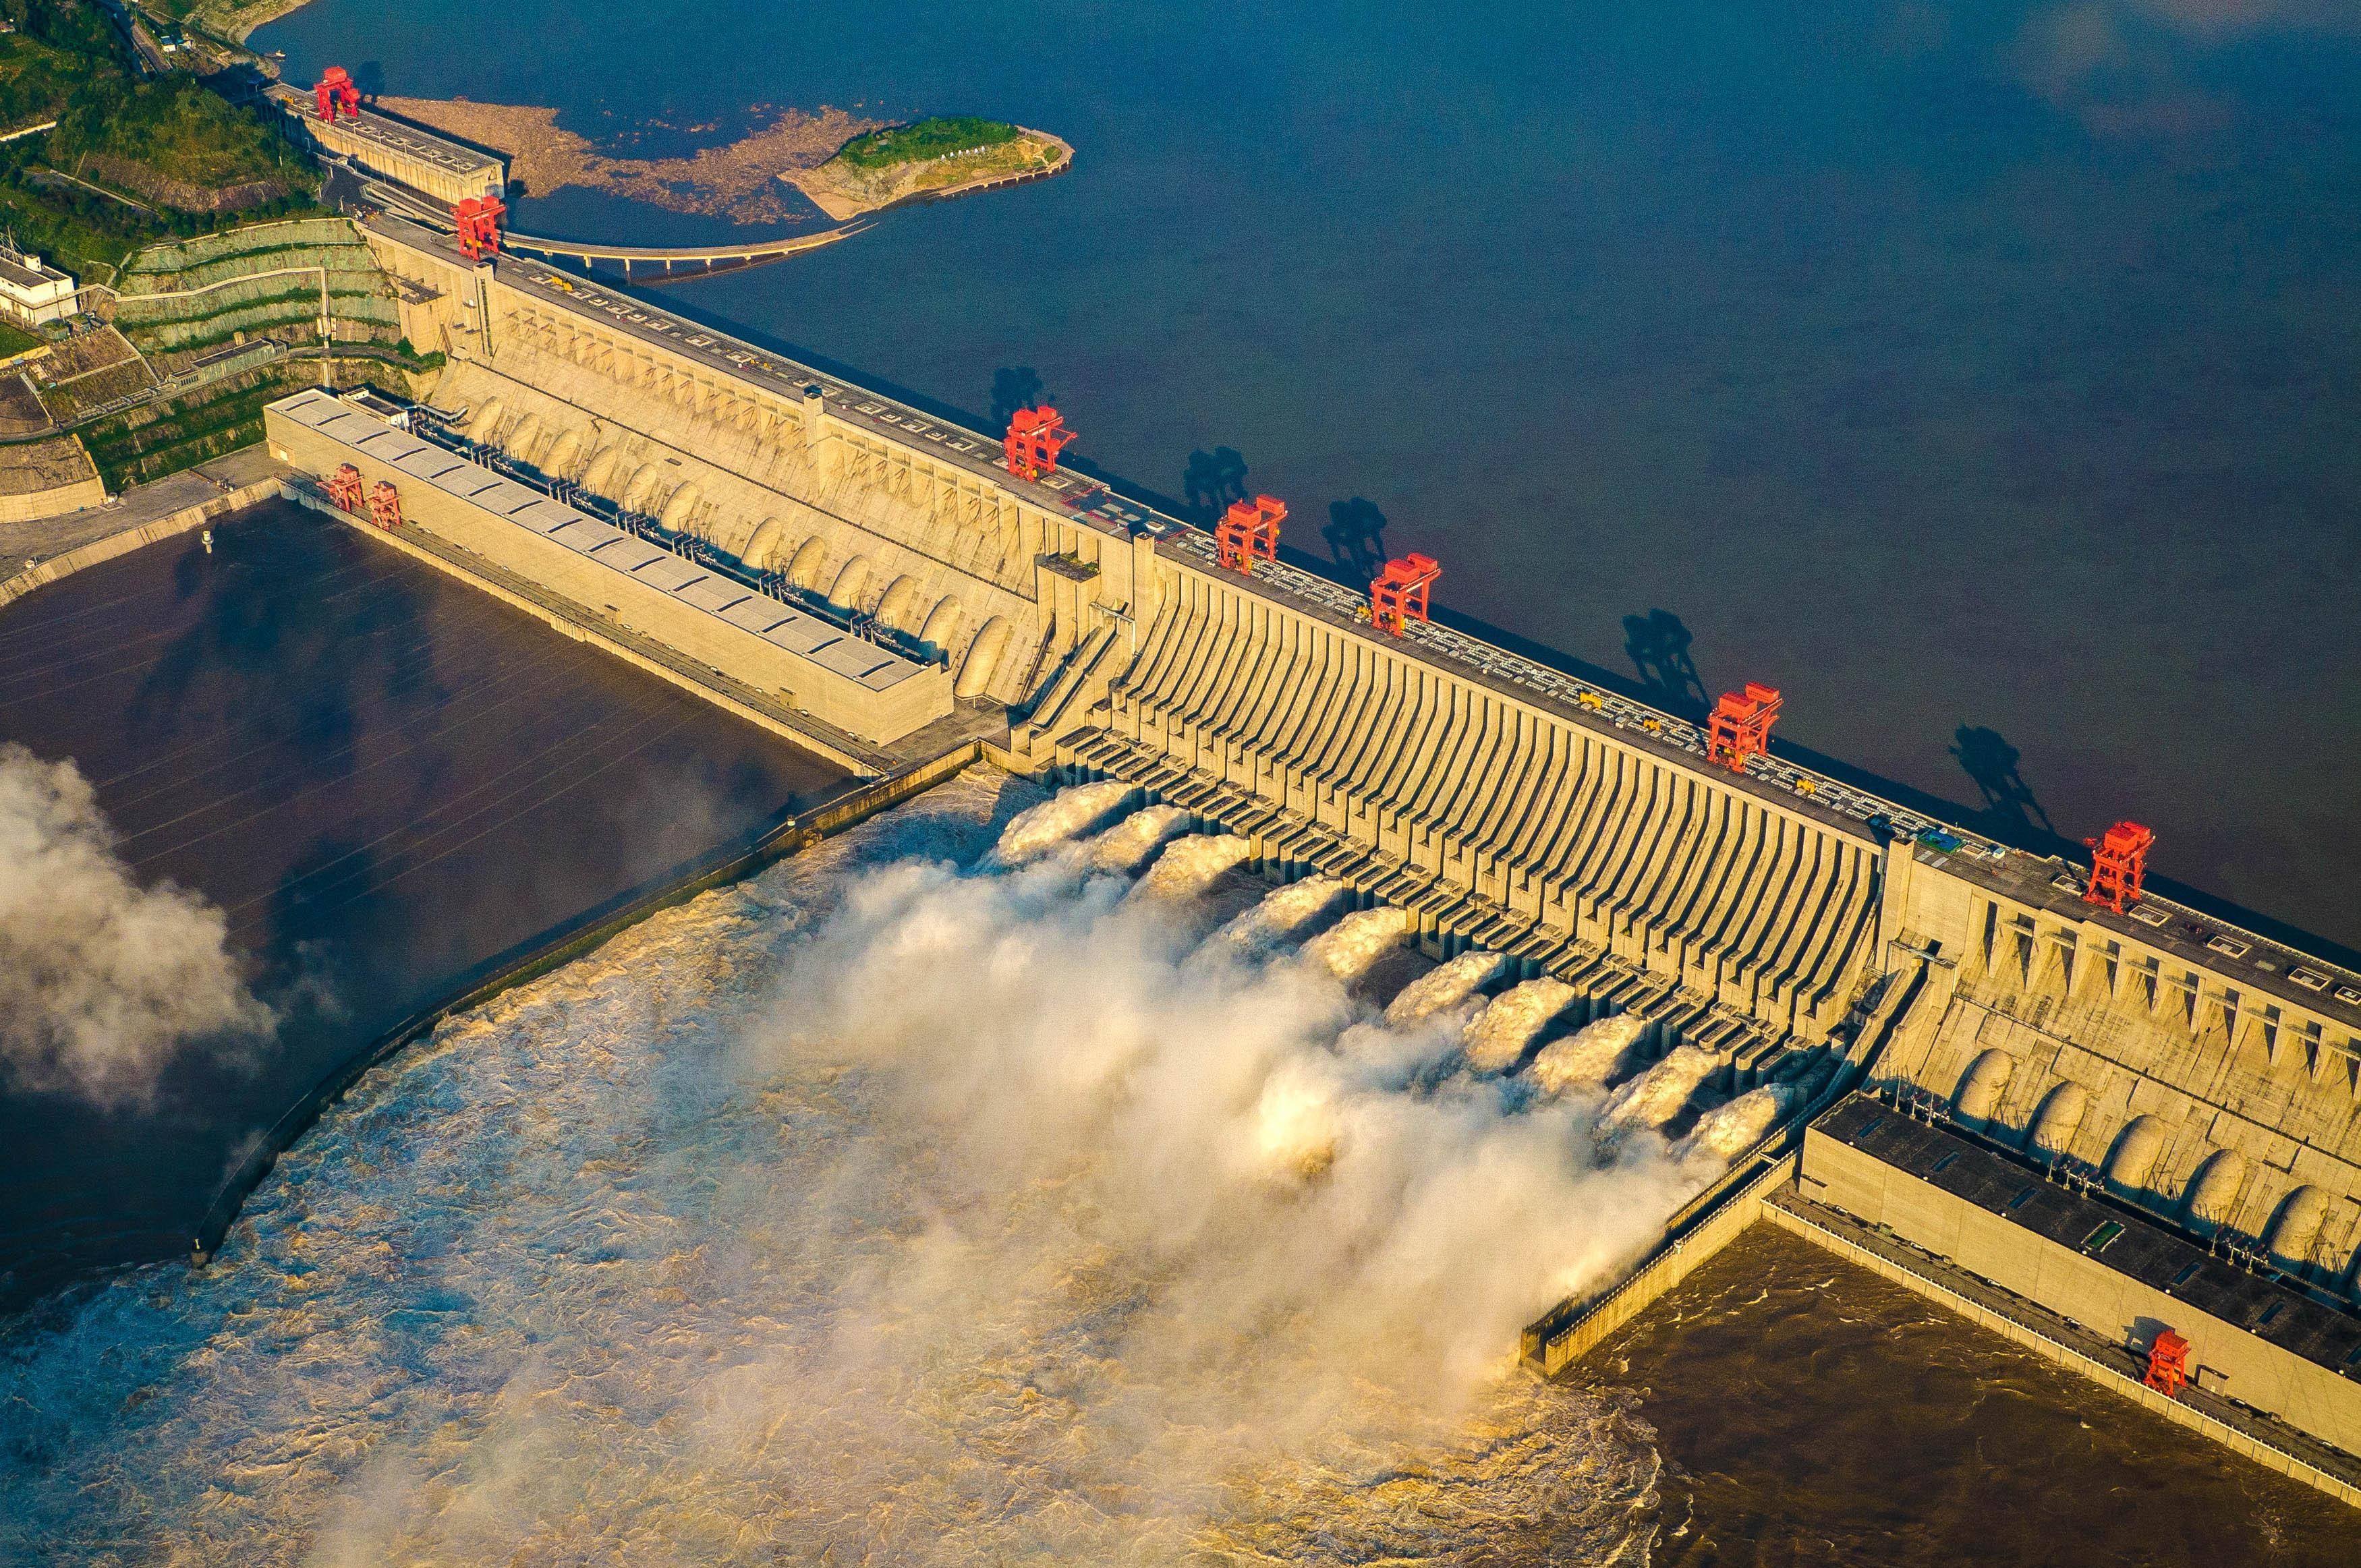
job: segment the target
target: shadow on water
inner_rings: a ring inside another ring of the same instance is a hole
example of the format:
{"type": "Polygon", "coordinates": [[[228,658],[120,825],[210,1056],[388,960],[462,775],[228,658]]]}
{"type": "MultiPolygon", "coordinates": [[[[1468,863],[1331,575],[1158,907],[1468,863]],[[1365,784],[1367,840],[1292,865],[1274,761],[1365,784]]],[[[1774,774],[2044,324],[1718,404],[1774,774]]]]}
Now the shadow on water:
{"type": "Polygon", "coordinates": [[[1246,499],[1248,466],[1237,449],[1220,445],[1209,453],[1201,449],[1191,451],[1181,479],[1187,514],[1198,521],[1211,522],[1233,502],[1246,499]]]}
{"type": "Polygon", "coordinates": [[[1351,586],[1363,588],[1378,575],[1387,558],[1383,536],[1389,521],[1381,510],[1365,498],[1356,497],[1330,503],[1328,522],[1322,528],[1322,537],[1329,548],[1331,563],[1340,571],[1350,574],[1351,586]]]}
{"type": "Polygon", "coordinates": [[[302,742],[294,755],[311,778],[336,777],[353,767],[364,711],[382,700],[422,718],[450,696],[435,671],[423,603],[408,584],[385,577],[336,586],[335,563],[314,536],[224,528],[218,532],[214,555],[189,550],[173,565],[174,592],[183,602],[203,597],[195,620],[172,636],[131,695],[125,718],[139,729],[163,738],[228,725],[254,746],[302,742]],[[324,585],[321,592],[289,591],[297,578],[324,585]]]}
{"type": "Polygon", "coordinates": [[[1694,637],[1680,617],[1662,609],[1653,609],[1645,616],[1626,616],[1623,620],[1627,654],[1632,661],[1642,686],[1653,694],[1655,701],[1671,710],[1694,718],[1704,714],[1708,705],[1708,695],[1690,652],[1694,637]]]}
{"type": "Polygon", "coordinates": [[[1005,432],[1017,411],[1040,406],[1050,401],[1048,390],[1038,372],[1031,367],[1002,367],[994,372],[991,391],[990,416],[986,433],[997,434],[1005,432]]]}
{"type": "Polygon", "coordinates": [[[2020,773],[2021,752],[1994,729],[1961,725],[1949,751],[1981,791],[1983,802],[1982,818],[1996,830],[2037,831],[2051,839],[2058,839],[2056,828],[2020,773]]]}

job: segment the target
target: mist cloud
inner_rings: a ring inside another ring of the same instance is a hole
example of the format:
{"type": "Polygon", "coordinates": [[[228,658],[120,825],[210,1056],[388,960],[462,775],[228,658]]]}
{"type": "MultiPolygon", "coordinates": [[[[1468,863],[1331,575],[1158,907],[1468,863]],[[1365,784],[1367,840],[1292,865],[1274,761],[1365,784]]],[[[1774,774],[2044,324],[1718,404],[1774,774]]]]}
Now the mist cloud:
{"type": "Polygon", "coordinates": [[[203,1042],[268,1030],[272,1015],[247,990],[226,948],[225,916],[199,896],[168,883],[142,889],[115,850],[115,838],[89,784],[71,762],[45,762],[17,744],[0,745],[0,1069],[21,1086],[69,1091],[106,1105],[137,1100],[152,1092],[160,1071],[180,1054],[203,1042]]]}

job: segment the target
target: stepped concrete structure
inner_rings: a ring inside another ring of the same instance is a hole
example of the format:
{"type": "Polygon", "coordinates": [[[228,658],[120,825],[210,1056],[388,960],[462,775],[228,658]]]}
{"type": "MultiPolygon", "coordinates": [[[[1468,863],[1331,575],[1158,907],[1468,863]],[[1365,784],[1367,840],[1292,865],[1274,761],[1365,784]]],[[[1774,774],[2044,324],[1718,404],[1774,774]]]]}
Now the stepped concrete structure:
{"type": "MultiPolygon", "coordinates": [[[[382,216],[364,225],[379,264],[401,282],[404,335],[451,358],[433,401],[465,440],[519,471],[703,542],[751,580],[885,631],[941,670],[954,703],[997,718],[1014,764],[1073,779],[1115,778],[1249,839],[1267,875],[1329,874],[1399,909],[1434,955],[1479,947],[1512,956],[1521,977],[1556,976],[1584,999],[1571,1017],[1638,1014],[1653,1055],[1687,1044],[1712,1054],[1724,1092],[1771,1080],[1795,1087],[1804,1110],[1681,1218],[1614,1301],[1570,1301],[1527,1333],[1529,1359],[1553,1372],[1704,1255],[1684,1236],[1724,1237],[1796,1176],[1803,1122],[1856,1088],[2130,1221],[2204,1247],[2291,1301],[2351,1319],[2361,1296],[2361,974],[2152,895],[2119,913],[2087,901],[2081,868],[2010,850],[1771,754],[1719,766],[1700,727],[1436,624],[1374,627],[1367,597],[1277,561],[1224,568],[1209,536],[1064,470],[1027,479],[1003,466],[999,440],[533,260],[465,261],[444,236],[382,216]]],[[[2361,1366],[2303,1378],[2305,1411],[2270,1411],[2330,1442],[2350,1440],[2361,1366]]],[[[2083,1325],[2115,1343],[2144,1330],[2114,1322],[2083,1325]]],[[[1854,1169],[1846,1191],[1883,1190],[1854,1169]]],[[[2025,1231],[2027,1255],[2056,1241],[2025,1231]]]]}

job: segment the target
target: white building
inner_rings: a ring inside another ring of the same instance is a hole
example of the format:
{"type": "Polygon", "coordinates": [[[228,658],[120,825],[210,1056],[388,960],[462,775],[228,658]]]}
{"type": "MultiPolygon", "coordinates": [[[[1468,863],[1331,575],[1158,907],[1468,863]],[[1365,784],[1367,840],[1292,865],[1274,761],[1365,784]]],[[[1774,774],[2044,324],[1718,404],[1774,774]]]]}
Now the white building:
{"type": "Polygon", "coordinates": [[[39,257],[0,247],[0,308],[24,323],[35,325],[69,317],[76,312],[77,286],[71,275],[45,265],[39,257]]]}

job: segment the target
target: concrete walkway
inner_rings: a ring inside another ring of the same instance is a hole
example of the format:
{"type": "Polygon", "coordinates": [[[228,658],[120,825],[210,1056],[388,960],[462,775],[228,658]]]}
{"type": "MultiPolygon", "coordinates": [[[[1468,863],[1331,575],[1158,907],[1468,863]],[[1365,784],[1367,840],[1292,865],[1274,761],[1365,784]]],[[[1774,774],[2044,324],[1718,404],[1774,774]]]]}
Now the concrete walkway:
{"type": "Polygon", "coordinates": [[[264,445],[257,444],[186,471],[131,489],[103,506],[27,522],[0,524],[0,574],[10,576],[93,542],[150,523],[264,478],[275,478],[283,469],[270,460],[264,445]]]}

